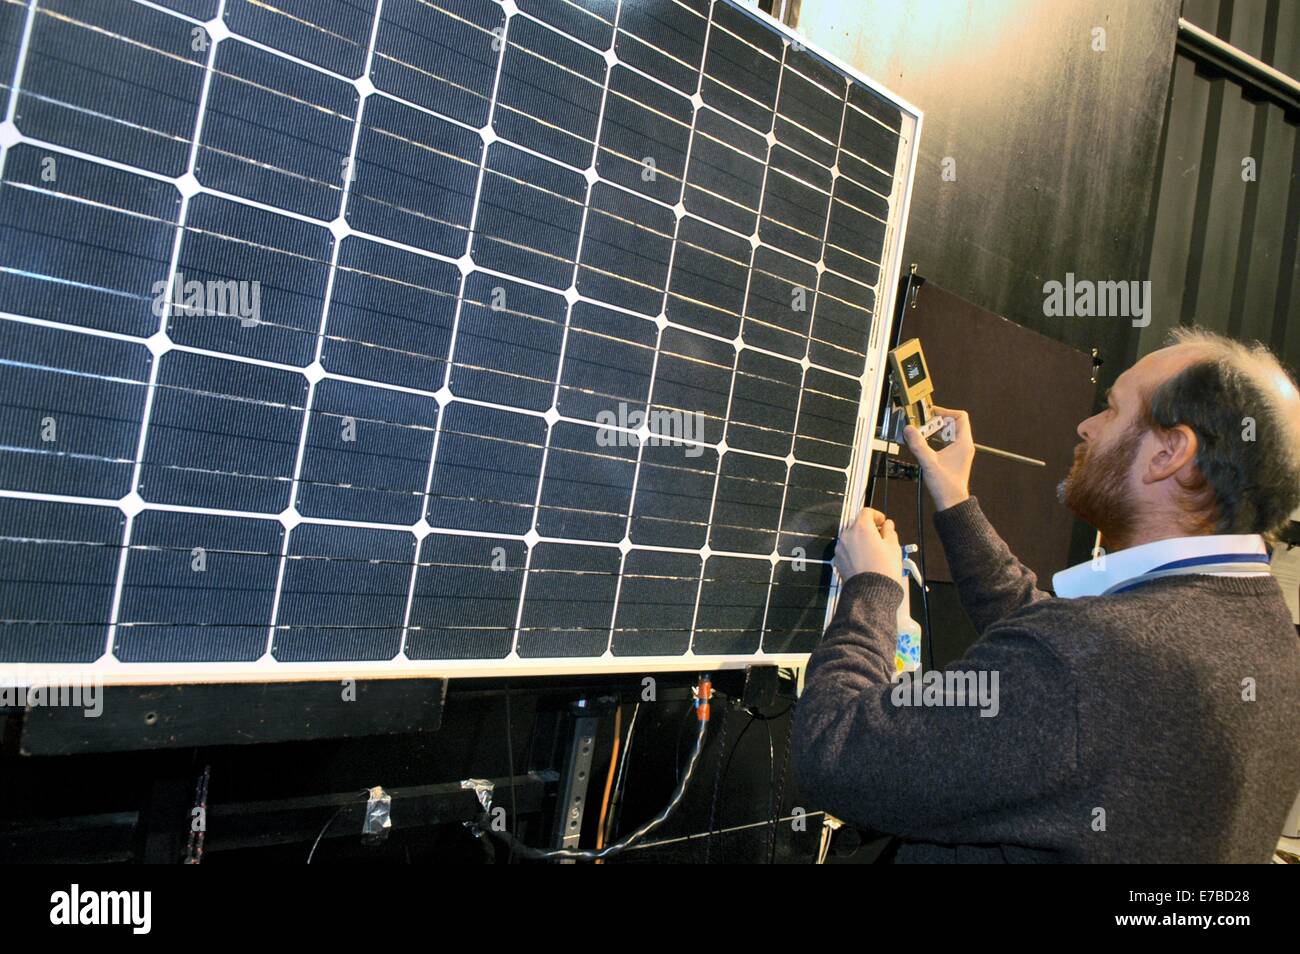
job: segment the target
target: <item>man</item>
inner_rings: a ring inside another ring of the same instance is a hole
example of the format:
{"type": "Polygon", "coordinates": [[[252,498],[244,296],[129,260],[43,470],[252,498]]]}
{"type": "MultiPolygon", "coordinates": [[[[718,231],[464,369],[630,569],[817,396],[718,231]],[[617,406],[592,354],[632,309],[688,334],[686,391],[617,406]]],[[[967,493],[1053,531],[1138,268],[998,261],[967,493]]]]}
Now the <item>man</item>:
{"type": "Polygon", "coordinates": [[[1295,383],[1267,351],[1194,330],[1122,373],[1109,392],[1107,408],[1077,426],[1082,443],[1060,491],[1064,504],[1103,534],[1096,559],[1057,574],[1053,598],[991,528],[967,486],[975,447],[966,413],[937,409],[956,420],[955,439],[936,453],[912,427],[905,433],[938,511],[934,518],[961,600],[981,637],[943,676],[970,675],[924,697],[893,683],[897,609],[902,597],[899,542],[891,521],[869,508],[841,536],[834,559],[843,584],[832,624],[808,664],[793,731],[797,778],[803,796],[838,817],[898,837],[897,861],[1268,862],[1300,784],[1300,645],[1279,586],[1268,573],[1265,540],[1300,505],[1300,402],[1295,383]],[[997,692],[993,705],[960,691],[979,675],[997,692]]]}

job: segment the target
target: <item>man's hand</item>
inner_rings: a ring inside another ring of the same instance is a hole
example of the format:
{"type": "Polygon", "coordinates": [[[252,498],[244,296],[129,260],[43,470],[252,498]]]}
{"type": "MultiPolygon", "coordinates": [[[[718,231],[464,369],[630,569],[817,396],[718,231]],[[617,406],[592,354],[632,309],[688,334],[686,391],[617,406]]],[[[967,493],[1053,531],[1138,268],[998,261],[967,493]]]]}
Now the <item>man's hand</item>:
{"type": "Polygon", "coordinates": [[[892,521],[879,511],[864,507],[853,524],[841,533],[835,552],[835,567],[843,581],[864,572],[878,572],[901,584],[902,576],[902,556],[898,537],[892,521]]]}
{"type": "Polygon", "coordinates": [[[909,448],[920,464],[925,482],[937,511],[945,510],[962,502],[969,497],[969,481],[975,450],[969,417],[966,411],[948,409],[934,406],[935,414],[952,419],[955,438],[939,451],[933,450],[915,427],[909,425],[905,427],[903,435],[909,448]]]}

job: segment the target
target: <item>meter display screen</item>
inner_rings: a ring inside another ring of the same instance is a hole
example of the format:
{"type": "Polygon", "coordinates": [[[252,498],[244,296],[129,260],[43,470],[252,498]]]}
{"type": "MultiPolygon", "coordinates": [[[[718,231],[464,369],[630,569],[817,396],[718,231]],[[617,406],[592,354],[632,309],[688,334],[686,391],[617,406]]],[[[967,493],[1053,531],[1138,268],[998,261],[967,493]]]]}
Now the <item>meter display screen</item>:
{"type": "Polygon", "coordinates": [[[917,353],[902,359],[901,364],[908,387],[912,386],[924,380],[926,375],[921,356],[917,353]]]}

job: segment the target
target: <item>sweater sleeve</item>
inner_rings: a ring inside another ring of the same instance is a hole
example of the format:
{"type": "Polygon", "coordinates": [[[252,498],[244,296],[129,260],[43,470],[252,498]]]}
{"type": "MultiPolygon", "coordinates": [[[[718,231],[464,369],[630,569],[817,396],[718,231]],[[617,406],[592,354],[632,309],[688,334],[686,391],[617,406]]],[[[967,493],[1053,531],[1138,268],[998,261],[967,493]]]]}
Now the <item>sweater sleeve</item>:
{"type": "Polygon", "coordinates": [[[1077,732],[1073,681],[1067,664],[1040,639],[1016,624],[995,624],[964,658],[918,681],[924,692],[918,695],[911,679],[892,682],[896,610],[902,595],[901,586],[885,576],[869,572],[847,580],[826,638],[810,657],[792,731],[796,778],[801,794],[819,807],[862,826],[920,840],[945,841],[962,819],[1025,804],[1061,785],[1077,767],[1077,732]],[[946,694],[938,688],[939,704],[927,682],[954,672],[970,690],[965,705],[954,705],[954,678],[946,694]]]}
{"type": "Polygon", "coordinates": [[[989,626],[1028,604],[1051,597],[1049,593],[1037,587],[1037,576],[1018,560],[984,515],[977,499],[971,496],[961,503],[935,513],[933,519],[957,587],[960,601],[981,635],[989,626]]]}

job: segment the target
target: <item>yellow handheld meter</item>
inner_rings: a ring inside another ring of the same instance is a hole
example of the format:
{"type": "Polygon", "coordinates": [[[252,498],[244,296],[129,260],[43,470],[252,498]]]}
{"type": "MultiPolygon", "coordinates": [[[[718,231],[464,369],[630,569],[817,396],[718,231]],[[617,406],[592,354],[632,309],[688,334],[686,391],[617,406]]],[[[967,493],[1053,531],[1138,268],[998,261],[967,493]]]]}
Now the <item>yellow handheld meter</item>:
{"type": "MultiPolygon", "coordinates": [[[[882,429],[888,441],[904,444],[903,427],[909,423],[916,427],[929,445],[937,450],[944,444],[952,440],[955,433],[943,430],[953,419],[936,414],[930,400],[934,387],[919,339],[912,338],[888,353],[892,402],[899,412],[889,416],[889,426],[882,429]],[[932,439],[933,435],[941,433],[940,437],[932,439]]],[[[1045,461],[976,443],[975,450],[1034,466],[1046,466],[1045,461]]]]}
{"type": "Polygon", "coordinates": [[[893,385],[892,390],[894,403],[902,410],[892,430],[890,440],[900,441],[904,422],[912,424],[927,438],[942,428],[944,419],[933,414],[930,398],[934,388],[919,339],[913,337],[888,353],[889,366],[893,385]]]}

